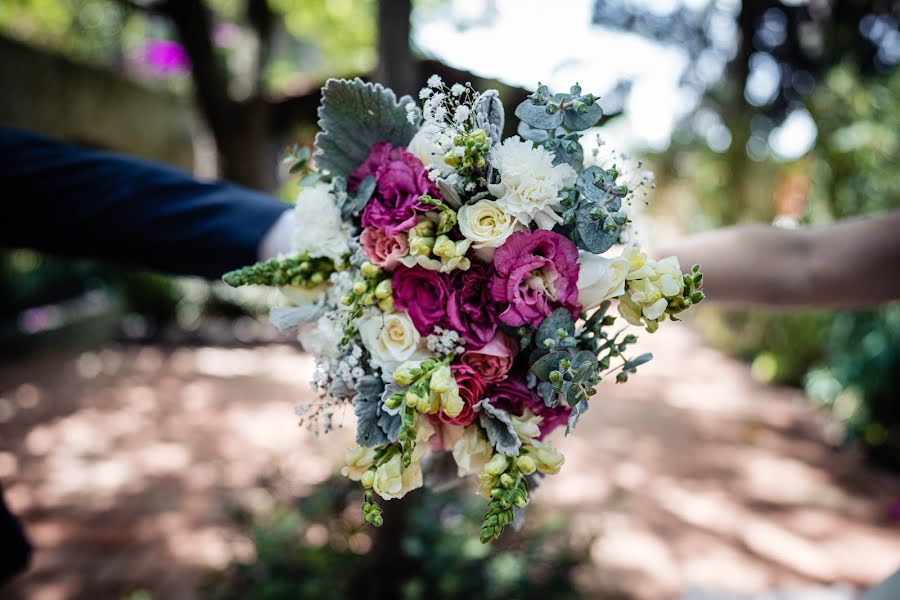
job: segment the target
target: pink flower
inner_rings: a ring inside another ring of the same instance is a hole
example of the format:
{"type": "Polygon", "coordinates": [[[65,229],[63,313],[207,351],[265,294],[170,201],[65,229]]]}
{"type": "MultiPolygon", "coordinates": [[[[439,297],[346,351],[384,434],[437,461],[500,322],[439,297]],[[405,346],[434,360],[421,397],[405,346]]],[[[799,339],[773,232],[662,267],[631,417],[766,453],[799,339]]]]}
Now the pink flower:
{"type": "Polygon", "coordinates": [[[529,325],[536,327],[558,306],[566,307],[576,319],[581,308],[578,302],[578,252],[574,242],[549,230],[523,230],[512,234],[504,244],[496,250],[494,257],[495,277],[491,282],[490,293],[494,300],[508,306],[500,316],[501,322],[514,327],[529,325]]]}
{"type": "Polygon", "coordinates": [[[555,407],[548,407],[537,393],[526,386],[524,382],[516,379],[507,379],[507,380],[495,383],[488,389],[489,402],[515,416],[522,416],[526,408],[534,414],[543,417],[539,425],[540,433],[537,439],[541,440],[559,426],[567,423],[571,410],[565,403],[561,403],[555,407]]]}
{"type": "Polygon", "coordinates": [[[446,316],[450,293],[446,277],[436,271],[431,271],[418,266],[411,268],[400,268],[395,271],[392,279],[393,295],[396,307],[407,312],[416,328],[421,335],[428,335],[433,332],[435,325],[442,324],[446,316]]]}
{"type": "Polygon", "coordinates": [[[372,263],[388,270],[393,270],[399,263],[399,259],[407,255],[409,249],[407,236],[404,232],[389,236],[383,228],[366,228],[361,232],[360,241],[365,255],[372,263]]]}
{"type": "Polygon", "coordinates": [[[490,383],[498,382],[506,377],[512,366],[514,358],[518,351],[517,344],[513,339],[498,331],[488,344],[479,349],[466,351],[460,358],[461,363],[470,367],[481,375],[485,382],[490,383]]]}
{"type": "Polygon", "coordinates": [[[418,214],[428,211],[428,207],[419,203],[419,196],[426,194],[437,197],[438,191],[434,184],[428,179],[426,169],[420,160],[403,148],[392,148],[390,142],[382,142],[372,146],[366,159],[348,177],[348,191],[355,192],[362,180],[369,176],[374,176],[376,181],[375,192],[362,211],[362,226],[368,228],[383,228],[387,235],[392,236],[399,232],[408,230],[416,224],[418,214]]]}
{"type": "Polygon", "coordinates": [[[449,417],[440,410],[437,416],[439,420],[450,425],[465,426],[473,422],[477,415],[474,409],[475,404],[484,399],[487,385],[479,374],[472,368],[461,364],[454,364],[450,367],[458,386],[460,396],[464,403],[464,407],[457,417],[449,417]]]}
{"type": "Polygon", "coordinates": [[[449,283],[450,299],[447,308],[447,324],[462,337],[468,347],[479,348],[485,345],[493,338],[498,326],[497,315],[499,306],[491,300],[488,288],[492,275],[492,268],[479,263],[473,263],[467,271],[452,270],[449,283]]]}

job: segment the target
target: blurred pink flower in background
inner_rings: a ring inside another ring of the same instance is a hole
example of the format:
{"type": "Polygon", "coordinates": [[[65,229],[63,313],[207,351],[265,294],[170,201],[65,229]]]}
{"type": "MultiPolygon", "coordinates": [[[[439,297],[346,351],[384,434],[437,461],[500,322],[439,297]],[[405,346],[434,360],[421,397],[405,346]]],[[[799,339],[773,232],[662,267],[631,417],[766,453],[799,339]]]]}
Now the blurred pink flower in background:
{"type": "Polygon", "coordinates": [[[142,62],[158,74],[163,75],[181,74],[189,71],[191,67],[189,58],[185,50],[179,43],[169,40],[149,40],[144,46],[142,54],[142,62]]]}

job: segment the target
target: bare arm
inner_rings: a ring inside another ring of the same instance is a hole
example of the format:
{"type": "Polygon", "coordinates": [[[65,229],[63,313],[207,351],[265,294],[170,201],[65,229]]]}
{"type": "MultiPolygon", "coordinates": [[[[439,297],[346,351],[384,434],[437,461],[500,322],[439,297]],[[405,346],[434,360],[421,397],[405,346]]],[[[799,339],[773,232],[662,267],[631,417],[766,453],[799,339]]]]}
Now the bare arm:
{"type": "Polygon", "coordinates": [[[683,266],[701,263],[704,273],[704,291],[711,302],[778,307],[821,307],[844,308],[867,306],[900,299],[900,209],[879,216],[848,220],[826,227],[795,230],[788,230],[762,225],[737,226],[688,237],[658,250],[659,256],[676,255],[683,266]]]}

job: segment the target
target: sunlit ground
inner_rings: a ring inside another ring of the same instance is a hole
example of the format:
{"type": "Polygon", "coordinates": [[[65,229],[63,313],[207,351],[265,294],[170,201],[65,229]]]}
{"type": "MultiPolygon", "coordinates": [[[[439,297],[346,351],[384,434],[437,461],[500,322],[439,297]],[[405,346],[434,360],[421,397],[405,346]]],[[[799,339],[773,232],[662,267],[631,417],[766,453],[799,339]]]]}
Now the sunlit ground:
{"type": "MultiPolygon", "coordinates": [[[[0,367],[0,479],[13,510],[22,516],[38,551],[31,572],[12,588],[12,598],[107,598],[145,586],[159,598],[193,598],[200,579],[198,567],[219,568],[254,551],[231,517],[236,509],[263,510],[274,501],[305,493],[329,476],[344,446],[352,439],[352,416],[342,430],[322,438],[298,427],[291,408],[309,394],[310,358],[283,344],[251,348],[202,347],[167,349],[151,346],[114,347],[75,355],[41,357],[0,367]]],[[[854,453],[835,454],[826,443],[827,428],[810,413],[800,392],[756,385],[745,366],[706,348],[682,325],[648,337],[641,343],[658,357],[626,386],[604,386],[573,437],[561,442],[568,459],[562,474],[548,480],[535,495],[533,511],[564,511],[573,517],[573,536],[596,537],[591,552],[594,564],[577,575],[586,592],[616,588],[640,598],[670,598],[690,588],[752,592],[803,585],[842,583],[864,588],[900,567],[900,525],[887,519],[889,506],[900,494],[900,478],[866,467],[854,453]]]]}

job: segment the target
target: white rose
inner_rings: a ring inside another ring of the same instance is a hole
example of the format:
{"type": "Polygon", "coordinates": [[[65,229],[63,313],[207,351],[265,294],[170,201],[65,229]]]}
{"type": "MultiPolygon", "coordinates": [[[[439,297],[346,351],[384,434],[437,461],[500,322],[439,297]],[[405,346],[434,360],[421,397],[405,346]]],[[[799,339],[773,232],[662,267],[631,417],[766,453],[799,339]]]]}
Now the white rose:
{"type": "Polygon", "coordinates": [[[561,218],[552,208],[560,203],[560,194],[563,189],[574,185],[577,174],[568,164],[553,165],[554,155],[544,148],[522,140],[516,135],[504,141],[501,146],[495,146],[491,152],[492,165],[500,172],[501,182],[487,186],[490,193],[498,198],[498,204],[522,224],[527,226],[534,220],[541,229],[551,229],[555,225],[562,222],[561,218]]]}
{"type": "Polygon", "coordinates": [[[584,310],[589,310],[596,307],[606,300],[620,296],[625,292],[626,277],[629,270],[629,260],[621,256],[616,258],[607,258],[587,252],[580,252],[579,262],[578,299],[584,310]]]}
{"type": "Polygon", "coordinates": [[[503,244],[513,232],[520,228],[515,218],[504,210],[496,201],[483,199],[475,203],[462,206],[458,211],[458,224],[461,232],[465,238],[473,242],[472,246],[480,258],[487,261],[492,260],[493,250],[503,244]]]}
{"type": "Polygon", "coordinates": [[[437,139],[441,135],[433,124],[425,124],[413,137],[407,146],[407,151],[415,156],[430,170],[437,170],[442,177],[448,175],[455,170],[443,160],[447,152],[447,148],[437,139]]]}
{"type": "Polygon", "coordinates": [[[380,368],[385,376],[390,376],[396,368],[403,362],[417,356],[424,358],[424,354],[421,347],[422,339],[408,315],[402,312],[383,313],[379,311],[369,311],[357,320],[358,329],[364,346],[371,356],[373,363],[380,368]]]}
{"type": "Polygon", "coordinates": [[[294,216],[296,225],[292,241],[292,251],[299,253],[307,253],[312,257],[327,257],[339,262],[349,253],[349,233],[342,219],[335,196],[331,193],[329,185],[323,182],[302,189],[296,201],[294,216]]]}

